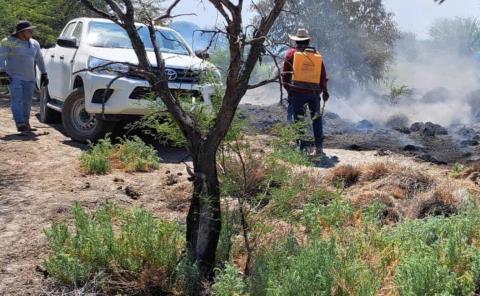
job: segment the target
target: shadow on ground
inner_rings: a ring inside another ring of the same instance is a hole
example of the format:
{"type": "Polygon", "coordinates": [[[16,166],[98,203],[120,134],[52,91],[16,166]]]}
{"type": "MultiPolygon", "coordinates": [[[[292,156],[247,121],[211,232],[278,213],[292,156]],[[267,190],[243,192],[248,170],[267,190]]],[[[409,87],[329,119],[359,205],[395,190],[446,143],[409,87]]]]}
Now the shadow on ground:
{"type": "Polygon", "coordinates": [[[339,162],[339,160],[337,156],[324,156],[319,159],[314,161],[314,166],[318,168],[332,168],[336,166],[339,162]]]}

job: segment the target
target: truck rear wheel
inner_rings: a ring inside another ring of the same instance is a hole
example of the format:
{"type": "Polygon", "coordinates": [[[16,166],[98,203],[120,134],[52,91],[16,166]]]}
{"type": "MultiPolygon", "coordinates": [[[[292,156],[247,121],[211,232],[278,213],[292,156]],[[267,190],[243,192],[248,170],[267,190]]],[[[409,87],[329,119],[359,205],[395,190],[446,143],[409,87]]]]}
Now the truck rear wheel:
{"type": "Polygon", "coordinates": [[[41,86],[39,93],[40,99],[40,107],[39,118],[40,122],[45,123],[55,123],[60,122],[61,117],[59,112],[56,111],[48,107],[47,104],[50,100],[50,99],[47,86],[41,86]]]}
{"type": "Polygon", "coordinates": [[[85,106],[85,98],[83,89],[77,89],[68,96],[64,104],[62,111],[62,119],[64,128],[68,136],[74,140],[80,142],[95,141],[103,137],[104,135],[112,130],[115,124],[114,122],[104,121],[94,114],[86,113],[85,106]]]}

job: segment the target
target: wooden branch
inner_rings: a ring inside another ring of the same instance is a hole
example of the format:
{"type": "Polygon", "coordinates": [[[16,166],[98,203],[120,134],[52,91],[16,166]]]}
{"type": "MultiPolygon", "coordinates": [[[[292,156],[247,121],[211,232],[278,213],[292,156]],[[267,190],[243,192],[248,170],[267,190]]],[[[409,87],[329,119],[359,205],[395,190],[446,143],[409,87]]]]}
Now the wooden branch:
{"type": "Polygon", "coordinates": [[[104,0],[110,7],[115,13],[118,17],[118,18],[124,22],[125,20],[124,21],[125,16],[121,8],[118,3],[114,0],[104,0]]]}
{"type": "MultiPolygon", "coordinates": [[[[252,72],[261,55],[264,50],[263,45],[265,38],[260,38],[268,35],[275,21],[283,10],[286,0],[275,0],[273,7],[267,17],[262,19],[253,37],[256,41],[251,43],[250,49],[246,61],[243,61],[244,51],[244,38],[241,27],[242,23],[242,18],[241,11],[237,11],[237,14],[232,15],[232,22],[227,27],[227,32],[234,36],[229,36],[230,52],[230,61],[229,74],[227,78],[225,95],[219,113],[222,116],[218,116],[213,127],[207,137],[208,144],[217,148],[227,133],[239,104],[241,99],[248,89],[248,82],[252,72]]],[[[209,0],[213,3],[219,3],[220,0],[209,0]]]]}
{"type": "Polygon", "coordinates": [[[126,9],[126,18],[130,19],[134,19],[134,14],[135,10],[133,5],[131,1],[129,0],[121,0],[125,3],[126,9]]]}
{"type": "Polygon", "coordinates": [[[251,90],[252,89],[258,88],[272,83],[281,83],[280,80],[280,75],[277,75],[276,77],[269,79],[267,79],[253,85],[248,85],[247,89],[251,90]]]}
{"type": "Polygon", "coordinates": [[[239,7],[237,6],[229,0],[217,0],[218,2],[228,9],[228,10],[232,15],[232,16],[238,12],[239,7]]]}
{"type": "Polygon", "coordinates": [[[173,9],[179,4],[181,0],[175,0],[167,9],[163,15],[154,19],[154,21],[159,21],[164,19],[171,18],[171,14],[173,9]]]}
{"type": "Polygon", "coordinates": [[[280,105],[284,106],[284,94],[283,90],[284,86],[282,76],[282,70],[283,70],[279,63],[277,59],[278,57],[278,56],[274,54],[267,48],[265,48],[266,52],[271,56],[273,60],[278,72],[280,76],[279,82],[280,98],[280,105]]]}
{"type": "Polygon", "coordinates": [[[85,6],[90,10],[97,14],[103,18],[109,19],[115,22],[117,21],[117,18],[115,16],[111,15],[108,13],[101,10],[94,6],[92,2],[88,0],[81,0],[82,4],[85,6]]]}
{"type": "Polygon", "coordinates": [[[223,5],[220,1],[221,0],[210,0],[210,1],[214,6],[217,10],[223,16],[227,23],[228,24],[230,24],[232,21],[231,17],[228,15],[223,5]]]}

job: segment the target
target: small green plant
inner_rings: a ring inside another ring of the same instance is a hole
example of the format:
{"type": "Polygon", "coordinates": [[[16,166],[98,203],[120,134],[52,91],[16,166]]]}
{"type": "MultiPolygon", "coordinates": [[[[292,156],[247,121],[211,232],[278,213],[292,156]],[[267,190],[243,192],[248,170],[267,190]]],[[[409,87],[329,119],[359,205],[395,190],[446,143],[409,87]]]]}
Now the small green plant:
{"type": "Polygon", "coordinates": [[[120,139],[120,143],[115,145],[111,143],[110,138],[101,139],[95,144],[91,144],[89,150],[80,156],[80,163],[82,168],[86,173],[93,174],[105,174],[111,171],[112,167],[123,169],[129,172],[148,171],[159,168],[161,159],[158,156],[156,150],[152,147],[145,144],[137,135],[129,139],[120,139]]]}
{"type": "Polygon", "coordinates": [[[393,79],[390,84],[389,86],[389,90],[390,92],[388,97],[391,104],[396,104],[399,102],[399,98],[402,96],[409,96],[413,94],[413,89],[410,88],[406,85],[397,85],[396,83],[396,79],[393,79]]]}
{"type": "Polygon", "coordinates": [[[83,170],[90,174],[105,174],[109,172],[112,167],[110,162],[110,158],[113,154],[115,150],[114,146],[111,142],[110,138],[108,136],[104,139],[101,139],[95,144],[90,143],[90,149],[86,152],[80,157],[80,163],[83,170]]]}
{"type": "Polygon", "coordinates": [[[135,136],[130,139],[122,139],[120,144],[118,146],[118,157],[119,159],[125,167],[125,170],[130,172],[135,171],[149,171],[153,169],[157,169],[160,165],[160,159],[157,154],[157,151],[152,147],[145,144],[138,136],[135,136]]]}
{"type": "Polygon", "coordinates": [[[311,166],[312,162],[305,151],[301,151],[298,147],[299,141],[306,141],[307,120],[301,120],[297,122],[289,125],[276,125],[274,128],[274,133],[277,137],[272,141],[273,152],[271,156],[290,163],[295,164],[307,166],[311,166]]]}
{"type": "Polygon", "coordinates": [[[217,273],[214,284],[212,286],[212,294],[216,296],[237,296],[244,295],[245,289],[246,291],[246,286],[241,275],[239,271],[235,266],[228,262],[223,270],[217,269],[217,273]]]}
{"type": "Polygon", "coordinates": [[[455,163],[452,168],[451,175],[451,176],[455,178],[459,178],[462,175],[466,168],[465,166],[459,163],[455,163]]]}
{"type": "MultiPolygon", "coordinates": [[[[172,286],[172,275],[180,256],[183,244],[183,229],[175,223],[167,222],[157,219],[144,210],[137,209],[130,211],[125,211],[110,204],[89,215],[77,203],[74,208],[75,228],[71,231],[66,223],[55,223],[45,231],[51,249],[51,253],[44,264],[48,272],[55,278],[63,283],[70,285],[81,285],[97,274],[102,274],[113,281],[128,278],[134,283],[141,281],[145,284],[167,290],[172,286]]],[[[108,289],[108,281],[100,282],[102,288],[108,289]]],[[[139,282],[138,287],[142,287],[139,282]]]]}

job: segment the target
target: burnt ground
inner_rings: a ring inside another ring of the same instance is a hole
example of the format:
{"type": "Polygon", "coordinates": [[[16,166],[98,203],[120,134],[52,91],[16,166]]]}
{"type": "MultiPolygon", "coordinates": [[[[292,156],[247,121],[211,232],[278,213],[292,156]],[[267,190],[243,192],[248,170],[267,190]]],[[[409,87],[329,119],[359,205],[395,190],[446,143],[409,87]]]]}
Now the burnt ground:
{"type": "MultiPolygon", "coordinates": [[[[354,123],[343,119],[334,113],[326,112],[324,119],[325,147],[332,149],[342,149],[358,151],[377,151],[381,154],[388,154],[393,153],[415,158],[419,160],[439,164],[470,163],[480,161],[480,124],[471,126],[455,126],[446,128],[434,125],[418,130],[406,124],[394,124],[390,127],[385,125],[378,125],[365,120],[354,123]]],[[[271,133],[272,127],[277,124],[286,122],[285,108],[277,104],[270,106],[245,105],[241,107],[243,118],[247,118],[254,130],[259,130],[265,133],[271,133]]]]}

